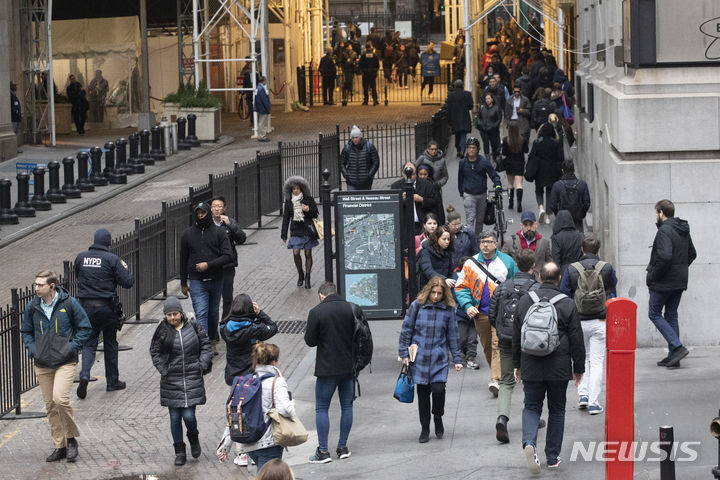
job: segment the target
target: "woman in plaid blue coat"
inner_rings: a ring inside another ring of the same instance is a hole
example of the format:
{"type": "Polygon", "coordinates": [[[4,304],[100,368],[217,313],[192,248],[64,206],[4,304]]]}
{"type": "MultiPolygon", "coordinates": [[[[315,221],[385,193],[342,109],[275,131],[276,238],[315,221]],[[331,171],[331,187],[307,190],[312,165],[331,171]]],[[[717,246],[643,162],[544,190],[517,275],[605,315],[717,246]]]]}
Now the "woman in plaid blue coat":
{"type": "Polygon", "coordinates": [[[450,288],[442,278],[436,276],[431,278],[408,309],[402,327],[399,342],[399,354],[404,364],[410,366],[410,372],[417,387],[418,408],[421,426],[420,443],[429,442],[429,428],[431,411],[434,417],[436,438],[442,438],[444,433],[442,418],[444,413],[445,395],[445,387],[448,371],[448,348],[451,352],[456,371],[462,370],[461,355],[458,343],[458,329],[454,314],[455,303],[450,288]],[[417,344],[417,355],[411,364],[407,348],[413,344],[417,344]]]}

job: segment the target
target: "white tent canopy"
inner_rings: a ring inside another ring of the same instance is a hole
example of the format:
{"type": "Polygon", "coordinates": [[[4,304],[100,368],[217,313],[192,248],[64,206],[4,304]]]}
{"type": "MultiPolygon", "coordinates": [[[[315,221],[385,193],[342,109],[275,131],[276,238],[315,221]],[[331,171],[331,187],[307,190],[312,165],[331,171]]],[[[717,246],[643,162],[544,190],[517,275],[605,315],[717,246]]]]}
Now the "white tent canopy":
{"type": "Polygon", "coordinates": [[[125,17],[64,20],[52,22],[52,46],[54,59],[66,59],[117,54],[135,58],[139,56],[141,51],[141,46],[138,20],[136,16],[125,17]]]}

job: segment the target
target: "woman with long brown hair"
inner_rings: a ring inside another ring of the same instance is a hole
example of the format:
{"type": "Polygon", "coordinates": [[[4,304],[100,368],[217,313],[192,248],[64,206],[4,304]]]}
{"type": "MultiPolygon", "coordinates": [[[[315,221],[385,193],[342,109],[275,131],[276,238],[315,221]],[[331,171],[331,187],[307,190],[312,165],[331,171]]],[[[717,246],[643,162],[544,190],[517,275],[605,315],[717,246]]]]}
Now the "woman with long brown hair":
{"type": "Polygon", "coordinates": [[[436,276],[431,278],[411,305],[404,319],[399,340],[399,354],[404,365],[408,365],[413,379],[417,387],[418,408],[421,427],[419,443],[427,443],[429,439],[431,412],[434,416],[435,434],[440,440],[444,434],[444,426],[442,420],[444,414],[445,392],[448,370],[448,350],[450,350],[456,371],[462,370],[461,355],[458,344],[458,330],[455,318],[455,304],[450,286],[441,278],[436,276]],[[408,347],[413,344],[417,345],[417,352],[414,361],[410,362],[408,347]]]}
{"type": "Polygon", "coordinates": [[[517,193],[517,212],[522,212],[523,184],[523,178],[525,167],[525,155],[528,151],[528,142],[521,136],[519,126],[516,120],[508,122],[508,135],[502,140],[502,154],[505,159],[507,182],[509,193],[509,201],[508,206],[511,210],[514,206],[514,193],[517,193]]]}

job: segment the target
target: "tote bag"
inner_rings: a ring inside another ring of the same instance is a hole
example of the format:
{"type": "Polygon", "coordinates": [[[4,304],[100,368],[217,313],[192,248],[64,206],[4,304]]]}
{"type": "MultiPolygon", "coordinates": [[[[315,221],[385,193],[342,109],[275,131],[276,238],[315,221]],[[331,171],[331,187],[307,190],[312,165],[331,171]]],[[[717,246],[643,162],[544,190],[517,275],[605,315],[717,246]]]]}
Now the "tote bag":
{"type": "Polygon", "coordinates": [[[414,382],[409,372],[409,367],[403,364],[398,378],[396,384],[393,396],[395,398],[402,403],[413,403],[414,399],[414,382]]]}

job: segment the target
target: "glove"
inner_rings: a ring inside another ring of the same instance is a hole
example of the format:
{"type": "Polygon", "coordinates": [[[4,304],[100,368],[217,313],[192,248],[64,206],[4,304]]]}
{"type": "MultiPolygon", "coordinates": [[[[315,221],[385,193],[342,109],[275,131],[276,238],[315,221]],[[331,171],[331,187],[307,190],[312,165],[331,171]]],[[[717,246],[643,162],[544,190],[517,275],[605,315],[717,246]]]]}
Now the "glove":
{"type": "Polygon", "coordinates": [[[495,188],[496,190],[500,190],[502,189],[502,185],[496,185],[495,188]]]}

